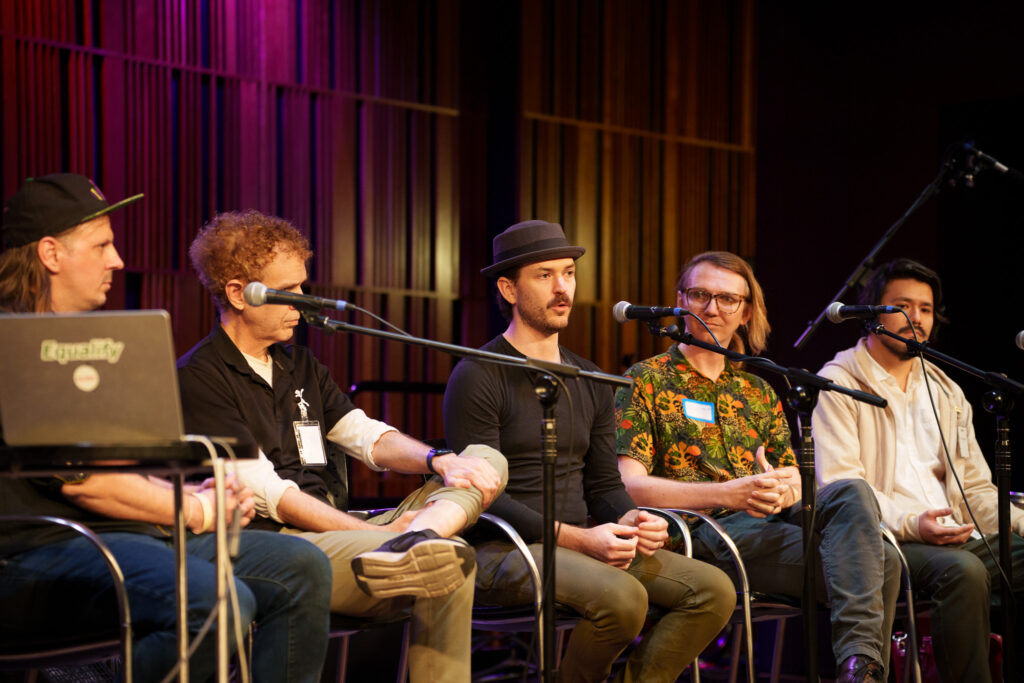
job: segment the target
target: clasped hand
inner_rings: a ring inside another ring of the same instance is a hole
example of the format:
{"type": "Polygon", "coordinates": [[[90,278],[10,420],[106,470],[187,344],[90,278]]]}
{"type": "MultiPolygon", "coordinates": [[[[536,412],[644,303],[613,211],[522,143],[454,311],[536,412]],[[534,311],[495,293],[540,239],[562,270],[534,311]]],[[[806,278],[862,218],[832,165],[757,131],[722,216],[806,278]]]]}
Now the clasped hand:
{"type": "Polygon", "coordinates": [[[736,504],[733,509],[743,510],[753,517],[762,518],[778,513],[796,503],[801,498],[801,486],[798,468],[791,466],[775,468],[765,459],[764,446],[759,446],[754,459],[764,472],[734,480],[736,504]]]}

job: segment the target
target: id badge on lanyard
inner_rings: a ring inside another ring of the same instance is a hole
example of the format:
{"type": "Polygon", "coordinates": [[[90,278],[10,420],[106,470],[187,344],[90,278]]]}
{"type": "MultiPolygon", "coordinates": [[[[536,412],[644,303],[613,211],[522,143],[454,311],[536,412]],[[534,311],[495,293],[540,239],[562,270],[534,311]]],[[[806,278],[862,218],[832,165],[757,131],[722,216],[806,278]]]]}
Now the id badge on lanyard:
{"type": "Polygon", "coordinates": [[[293,422],[294,433],[301,463],[305,466],[316,467],[326,466],[326,457],[319,422],[308,418],[308,410],[309,404],[303,398],[304,389],[295,390],[295,395],[301,419],[293,422]]]}

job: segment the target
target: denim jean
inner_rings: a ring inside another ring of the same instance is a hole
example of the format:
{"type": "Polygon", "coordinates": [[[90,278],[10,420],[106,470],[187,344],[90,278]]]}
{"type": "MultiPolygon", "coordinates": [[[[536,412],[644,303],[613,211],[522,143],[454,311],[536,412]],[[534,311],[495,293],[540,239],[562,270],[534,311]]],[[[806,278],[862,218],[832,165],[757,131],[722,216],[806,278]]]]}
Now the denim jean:
{"type": "MultiPolygon", "coordinates": [[[[271,532],[246,531],[241,534],[240,550],[234,569],[243,632],[254,620],[258,625],[253,646],[253,668],[255,681],[317,681],[325,657],[331,583],[330,566],[324,554],[307,541],[271,532]]],[[[108,628],[118,624],[112,580],[97,550],[82,537],[40,547],[0,560],[0,634],[23,636],[36,633],[58,636],[108,628]]],[[[125,577],[134,634],[133,666],[135,681],[160,681],[176,663],[177,647],[174,550],[171,541],[138,534],[117,532],[99,534],[116,558],[125,577]]],[[[216,604],[215,540],[212,534],[197,536],[190,534],[187,542],[188,630],[194,636],[216,604]]],[[[197,681],[209,680],[216,671],[216,621],[190,660],[190,676],[197,681]]],[[[232,634],[228,637],[233,651],[236,644],[232,634]]]]}
{"type": "MultiPolygon", "coordinates": [[[[817,490],[814,545],[817,550],[816,586],[819,600],[830,602],[833,652],[838,663],[855,654],[868,656],[888,667],[889,641],[900,584],[901,568],[896,550],[882,539],[878,504],[871,488],[864,480],[836,480],[817,490]]],[[[802,596],[804,577],[801,510],[799,503],[783,513],[765,518],[755,518],[744,512],[737,512],[718,520],[735,542],[746,567],[751,589],[758,592],[802,596]]],[[[726,547],[710,527],[703,525],[694,531],[694,556],[714,563],[736,577],[726,547]]]]}

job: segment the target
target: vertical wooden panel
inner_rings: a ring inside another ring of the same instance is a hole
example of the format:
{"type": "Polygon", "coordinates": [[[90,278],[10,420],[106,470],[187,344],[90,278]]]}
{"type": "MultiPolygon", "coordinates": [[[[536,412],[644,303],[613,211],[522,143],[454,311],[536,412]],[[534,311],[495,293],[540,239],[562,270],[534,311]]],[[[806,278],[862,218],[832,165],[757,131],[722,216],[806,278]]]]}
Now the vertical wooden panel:
{"type": "Polygon", "coordinates": [[[589,249],[581,264],[574,319],[565,337],[577,352],[599,359],[608,371],[620,371],[622,358],[637,359],[661,350],[665,343],[635,332],[636,324],[620,327],[606,313],[617,300],[663,306],[674,302],[673,290],[678,269],[688,257],[710,248],[731,250],[752,258],[754,241],[753,122],[753,0],[683,0],[667,3],[650,0],[586,3],[528,0],[523,3],[521,57],[524,143],[520,155],[522,195],[520,219],[565,217],[567,234],[589,249]]]}

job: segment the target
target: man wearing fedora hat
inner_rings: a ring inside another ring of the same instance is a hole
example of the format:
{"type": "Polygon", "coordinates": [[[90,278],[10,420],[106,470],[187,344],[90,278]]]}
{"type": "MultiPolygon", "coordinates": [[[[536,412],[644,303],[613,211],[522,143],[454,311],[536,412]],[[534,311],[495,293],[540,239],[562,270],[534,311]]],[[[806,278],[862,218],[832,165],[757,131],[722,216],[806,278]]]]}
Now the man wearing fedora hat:
{"type": "MultiPolygon", "coordinates": [[[[663,549],[668,533],[664,519],[637,509],[619,477],[616,465],[612,392],[608,387],[577,378],[565,380],[566,390],[560,392],[557,409],[560,420],[556,490],[557,542],[555,600],[575,609],[583,618],[571,636],[561,667],[561,681],[605,681],[617,656],[641,633],[649,602],[667,611],[630,655],[619,675],[622,680],[673,681],[726,623],[735,605],[735,591],[725,572],[663,549]]],[[[455,449],[473,441],[499,447],[509,462],[509,484],[490,510],[515,526],[540,562],[542,476],[539,431],[542,410],[534,394],[534,374],[523,368],[485,364],[465,358],[454,369],[444,397],[445,435],[455,449]]],[[[598,370],[597,366],[557,344],[559,332],[567,326],[575,291],[576,261],[586,250],[569,244],[559,224],[533,220],[511,226],[493,240],[494,263],[480,272],[496,279],[499,306],[509,323],[505,332],[484,346],[485,350],[598,370]]],[[[529,602],[532,587],[523,562],[506,541],[483,538],[477,545],[477,600],[502,606],[529,602]]]]}
{"type": "MultiPolygon", "coordinates": [[[[135,681],[160,681],[176,663],[175,555],[169,531],[174,521],[173,491],[164,481],[128,472],[30,479],[0,477],[0,516],[31,514],[72,519],[94,530],[110,548],[124,575],[134,636],[132,661],[135,681]]],[[[139,194],[111,205],[92,181],[77,174],[56,174],[28,180],[4,207],[2,234],[5,249],[0,255],[0,311],[23,313],[74,313],[94,310],[105,304],[114,272],[124,265],[114,245],[109,214],[143,196],[139,194]]],[[[258,620],[252,651],[254,673],[258,680],[317,681],[326,651],[331,573],[326,556],[303,539],[249,530],[242,533],[234,566],[241,629],[258,620]]],[[[0,643],[42,638],[47,642],[113,629],[117,624],[112,581],[104,560],[85,538],[62,528],[6,522],[0,540],[0,643]]],[[[195,637],[217,599],[216,541],[210,533],[216,514],[211,486],[189,486],[183,509],[190,532],[186,546],[190,636],[195,637]]],[[[189,662],[193,680],[207,680],[214,674],[216,637],[205,635],[189,662]]],[[[228,513],[240,513],[246,525],[255,511],[251,492],[231,485],[227,497],[228,513]]]]}

